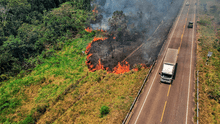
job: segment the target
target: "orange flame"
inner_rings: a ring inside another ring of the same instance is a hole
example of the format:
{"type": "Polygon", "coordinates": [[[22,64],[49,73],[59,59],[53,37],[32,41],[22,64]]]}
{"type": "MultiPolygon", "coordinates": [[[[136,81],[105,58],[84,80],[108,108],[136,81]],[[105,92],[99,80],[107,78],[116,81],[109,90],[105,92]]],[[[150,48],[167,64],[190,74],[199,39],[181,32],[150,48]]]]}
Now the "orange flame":
{"type": "Polygon", "coordinates": [[[132,70],[137,71],[138,71],[138,68],[135,68],[132,70]]]}
{"type": "MultiPolygon", "coordinates": [[[[88,66],[89,71],[94,72],[94,71],[102,69],[102,70],[106,70],[108,74],[109,73],[122,74],[126,72],[129,72],[130,71],[130,67],[129,63],[125,61],[126,62],[122,63],[118,62],[118,65],[112,69],[114,70],[112,72],[109,68],[109,67],[104,68],[104,66],[101,62],[101,60],[100,58],[96,66],[94,67],[93,63],[92,65],[91,62],[90,63],[89,59],[92,55],[93,54],[89,54],[87,57],[86,65],[88,66]]],[[[145,64],[141,64],[142,66],[142,68],[147,68],[145,64]]],[[[134,71],[138,71],[138,68],[136,67],[137,68],[133,68],[134,71]]]]}
{"type": "Polygon", "coordinates": [[[87,60],[89,60],[89,57],[93,56],[91,55],[93,54],[89,54],[87,57],[87,60]]]}
{"type": "Polygon", "coordinates": [[[84,30],[91,33],[92,31],[93,30],[89,27],[88,27],[84,30]]]}
{"type": "Polygon", "coordinates": [[[91,44],[90,42],[86,48],[85,54],[86,53],[87,55],[89,51],[90,51],[92,43],[91,44]]]}
{"type": "Polygon", "coordinates": [[[96,7],[92,10],[94,16],[96,14],[94,13],[98,13],[98,10],[96,10],[96,7]]]}
{"type": "Polygon", "coordinates": [[[141,64],[142,68],[143,69],[144,69],[148,68],[146,64],[141,64]]]}
{"type": "Polygon", "coordinates": [[[111,71],[109,68],[109,67],[106,67],[107,74],[112,72],[111,71]]]}
{"type": "Polygon", "coordinates": [[[86,48],[86,49],[85,53],[88,54],[91,48],[93,42],[95,42],[99,40],[105,40],[109,38],[106,37],[102,38],[98,37],[94,37],[94,38],[91,42],[91,44],[90,42],[86,48]]]}
{"type": "Polygon", "coordinates": [[[108,31],[104,31],[106,30],[96,28],[97,31],[106,32],[108,31]]]}
{"type": "Polygon", "coordinates": [[[130,64],[129,66],[128,62],[125,61],[124,65],[123,62],[121,65],[119,61],[118,64],[118,65],[112,69],[114,70],[113,73],[120,74],[130,71],[130,64]]]}
{"type": "Polygon", "coordinates": [[[100,40],[105,40],[109,38],[105,37],[104,38],[98,37],[94,37],[93,41],[91,42],[94,42],[100,40]]]}
{"type": "MultiPolygon", "coordinates": [[[[92,43],[100,40],[105,40],[109,38],[105,37],[103,38],[99,37],[94,37],[94,38],[88,45],[86,48],[85,54],[86,53],[87,55],[86,62],[85,62],[88,67],[89,71],[95,72],[94,71],[102,69],[103,70],[107,70],[107,73],[112,73],[121,74],[127,72],[131,71],[130,70],[130,66],[128,62],[126,61],[118,62],[118,65],[112,69],[114,70],[112,72],[109,68],[109,67],[104,68],[104,66],[101,62],[101,60],[100,58],[96,66],[94,67],[95,66],[91,63],[90,58],[92,55],[93,54],[88,54],[91,48],[92,43]]],[[[141,64],[142,68],[148,68],[145,64],[141,64]]],[[[138,68],[137,67],[132,69],[135,71],[138,71],[138,68]]],[[[115,39],[115,37],[112,38],[115,39]]]]}
{"type": "Polygon", "coordinates": [[[101,64],[101,59],[99,59],[98,63],[95,68],[95,70],[100,70],[100,69],[104,70],[104,65],[101,64]]]}
{"type": "Polygon", "coordinates": [[[91,63],[89,58],[93,55],[91,54],[90,53],[87,57],[87,58],[86,62],[85,62],[91,72],[92,71],[95,71],[91,69],[94,67],[93,66],[91,63]]]}
{"type": "Polygon", "coordinates": [[[87,58],[86,65],[88,66],[89,70],[90,71],[94,72],[94,71],[102,69],[103,71],[104,69],[104,65],[101,64],[101,59],[99,59],[98,63],[95,67],[94,69],[94,65],[92,65],[89,61],[89,57],[88,56],[91,56],[93,54],[89,54],[87,57],[87,58]]]}
{"type": "Polygon", "coordinates": [[[103,32],[108,32],[106,31],[101,29],[100,31],[103,32]]]}

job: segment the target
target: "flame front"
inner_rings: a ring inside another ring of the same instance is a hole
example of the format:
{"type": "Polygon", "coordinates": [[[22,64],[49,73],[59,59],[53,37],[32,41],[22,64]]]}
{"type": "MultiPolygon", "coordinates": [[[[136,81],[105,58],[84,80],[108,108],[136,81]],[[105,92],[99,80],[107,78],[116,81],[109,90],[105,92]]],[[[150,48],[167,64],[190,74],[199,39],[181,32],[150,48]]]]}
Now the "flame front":
{"type": "Polygon", "coordinates": [[[89,55],[88,53],[90,52],[92,44],[93,43],[97,41],[102,40],[102,41],[107,39],[107,37],[102,38],[100,37],[94,37],[94,38],[91,42],[91,44],[90,42],[86,48],[85,54],[86,52],[87,56],[86,60],[87,58],[86,62],[85,62],[88,67],[90,71],[94,72],[94,71],[102,69],[103,71],[104,69],[104,65],[101,64],[101,59],[99,59],[98,63],[95,67],[94,69],[94,65],[91,63],[90,58],[92,56],[91,52],[89,55]]]}
{"type": "MultiPolygon", "coordinates": [[[[86,62],[85,62],[88,67],[89,71],[94,72],[94,71],[102,69],[103,70],[107,70],[107,73],[111,73],[120,74],[127,72],[131,71],[130,70],[130,66],[128,62],[126,61],[120,62],[119,61],[117,66],[113,68],[113,71],[111,71],[109,67],[103,67],[105,66],[101,63],[101,59],[99,59],[97,64],[96,65],[95,67],[92,63],[91,64],[90,58],[92,55],[92,53],[89,53],[91,49],[92,43],[96,42],[97,41],[102,41],[108,39],[107,37],[102,38],[100,37],[94,37],[94,38],[88,45],[86,48],[85,54],[86,53],[87,55],[86,62]]],[[[146,68],[148,67],[144,64],[141,64],[142,68],[146,68]]],[[[138,68],[137,67],[132,69],[135,71],[138,71],[138,68]]],[[[115,37],[112,38],[115,39],[115,37]]]]}
{"type": "Polygon", "coordinates": [[[109,38],[105,37],[104,38],[98,37],[94,37],[93,41],[91,42],[94,42],[100,40],[105,40],[109,38]]]}
{"type": "Polygon", "coordinates": [[[86,48],[85,54],[86,53],[87,55],[89,51],[90,51],[92,43],[91,44],[90,42],[86,48]]]}
{"type": "Polygon", "coordinates": [[[113,73],[120,74],[127,72],[131,71],[130,70],[130,66],[126,60],[124,63],[120,64],[120,63],[119,61],[117,66],[113,68],[113,73]]]}
{"type": "Polygon", "coordinates": [[[94,16],[96,12],[97,15],[98,11],[97,9],[96,11],[96,7],[92,10],[94,16]]]}
{"type": "Polygon", "coordinates": [[[100,69],[104,70],[104,65],[101,64],[101,59],[99,59],[98,63],[95,68],[95,70],[100,70],[100,69]]]}
{"type": "Polygon", "coordinates": [[[95,42],[99,40],[105,40],[109,38],[106,37],[102,38],[98,37],[94,37],[93,41],[87,45],[89,46],[86,47],[86,49],[85,53],[88,54],[91,48],[93,42],[95,42]]]}
{"type": "Polygon", "coordinates": [[[138,68],[135,68],[132,70],[137,71],[138,71],[138,68]]]}
{"type": "Polygon", "coordinates": [[[84,30],[91,33],[92,31],[93,30],[89,27],[88,27],[84,30]]]}

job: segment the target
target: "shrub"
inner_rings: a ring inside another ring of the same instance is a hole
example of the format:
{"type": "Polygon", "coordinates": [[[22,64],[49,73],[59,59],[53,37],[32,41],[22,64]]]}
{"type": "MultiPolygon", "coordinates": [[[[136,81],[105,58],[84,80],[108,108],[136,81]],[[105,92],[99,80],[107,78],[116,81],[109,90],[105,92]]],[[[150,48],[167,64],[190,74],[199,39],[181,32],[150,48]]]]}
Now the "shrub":
{"type": "Polygon", "coordinates": [[[31,115],[28,115],[25,119],[21,124],[35,124],[35,120],[33,119],[31,115]]]}
{"type": "Polygon", "coordinates": [[[220,86],[218,85],[215,86],[209,89],[208,93],[209,97],[210,98],[215,100],[219,102],[220,104],[220,86]]]}
{"type": "Polygon", "coordinates": [[[199,21],[196,22],[204,26],[207,26],[209,23],[210,25],[210,22],[206,20],[202,19],[199,21]]]}
{"type": "Polygon", "coordinates": [[[109,107],[105,106],[102,106],[100,110],[100,117],[104,117],[103,116],[108,114],[110,112],[109,107]]]}

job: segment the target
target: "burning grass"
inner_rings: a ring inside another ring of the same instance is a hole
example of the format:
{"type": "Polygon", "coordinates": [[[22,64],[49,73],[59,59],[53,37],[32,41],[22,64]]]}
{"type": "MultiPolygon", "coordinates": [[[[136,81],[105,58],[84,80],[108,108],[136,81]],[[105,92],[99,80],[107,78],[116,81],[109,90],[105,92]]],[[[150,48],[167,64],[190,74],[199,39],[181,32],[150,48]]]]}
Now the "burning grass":
{"type": "Polygon", "coordinates": [[[88,27],[84,30],[91,33],[92,31],[93,30],[89,27],[88,27]]]}
{"type": "MultiPolygon", "coordinates": [[[[85,62],[88,67],[89,71],[93,72],[97,70],[107,70],[108,73],[122,74],[126,72],[129,72],[131,69],[130,65],[127,61],[123,60],[122,62],[118,62],[118,64],[114,66],[116,67],[111,68],[107,66],[104,66],[104,65],[101,59],[99,58],[97,63],[96,64],[96,65],[93,64],[91,60],[92,56],[93,58],[93,53],[91,52],[90,51],[92,47],[93,43],[98,42],[102,42],[104,40],[108,39],[107,37],[101,38],[103,37],[94,37],[94,38],[88,45],[86,48],[86,49],[85,53],[87,54],[87,58],[86,62],[85,62]]],[[[144,68],[146,68],[146,65],[145,64],[141,64],[139,65],[143,67],[144,68]]],[[[138,71],[138,68],[136,67],[132,69],[135,71],[138,71]]],[[[115,40],[116,37],[111,38],[114,40],[115,40]]]]}
{"type": "MultiPolygon", "coordinates": [[[[90,73],[84,61],[93,55],[88,56],[81,54],[81,50],[85,50],[86,46],[92,39],[77,39],[60,51],[56,53],[52,57],[43,59],[44,64],[37,66],[30,74],[18,79],[12,79],[6,82],[2,82],[1,89],[1,101],[5,95],[7,100],[8,100],[10,104],[17,104],[14,108],[3,109],[9,113],[0,112],[0,122],[2,123],[8,119],[8,123],[16,122],[21,123],[25,123],[28,121],[35,121],[35,123],[94,123],[121,123],[127,113],[132,102],[142,83],[142,82],[148,71],[147,69],[141,69],[137,72],[133,71],[132,70],[122,75],[118,75],[111,73],[107,73],[103,68],[101,61],[99,61],[95,68],[101,68],[97,72],[90,73]],[[99,117],[99,110],[102,105],[107,105],[110,109],[110,113],[102,118],[99,117]]],[[[118,68],[127,68],[120,64],[118,68]]],[[[125,62],[124,65],[129,64],[125,62]]]]}

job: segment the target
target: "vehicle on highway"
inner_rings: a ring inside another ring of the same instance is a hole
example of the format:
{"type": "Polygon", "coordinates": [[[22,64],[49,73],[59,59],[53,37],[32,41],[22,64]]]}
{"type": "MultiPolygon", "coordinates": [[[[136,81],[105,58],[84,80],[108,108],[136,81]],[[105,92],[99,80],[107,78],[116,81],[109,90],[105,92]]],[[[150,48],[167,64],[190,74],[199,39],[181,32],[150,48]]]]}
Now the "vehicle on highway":
{"type": "Polygon", "coordinates": [[[187,6],[189,6],[189,2],[187,0],[186,5],[187,6]]]}
{"type": "Polygon", "coordinates": [[[162,71],[163,72],[159,73],[161,75],[160,80],[162,82],[168,83],[172,83],[173,78],[175,73],[176,63],[177,59],[178,49],[174,49],[168,48],[166,55],[164,59],[162,71]]]}
{"type": "Polygon", "coordinates": [[[191,21],[189,21],[188,28],[193,28],[193,22],[191,21]]]}

